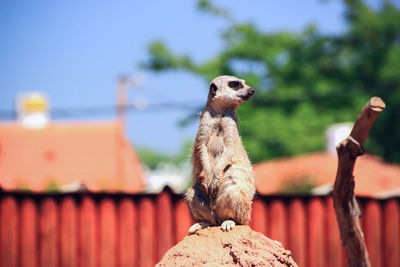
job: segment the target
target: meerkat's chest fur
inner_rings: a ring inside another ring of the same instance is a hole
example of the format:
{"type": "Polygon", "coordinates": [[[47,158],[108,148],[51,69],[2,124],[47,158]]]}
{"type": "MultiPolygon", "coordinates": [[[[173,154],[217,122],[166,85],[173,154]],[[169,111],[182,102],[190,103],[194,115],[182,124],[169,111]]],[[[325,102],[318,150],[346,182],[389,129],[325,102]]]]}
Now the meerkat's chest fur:
{"type": "MultiPolygon", "coordinates": [[[[200,129],[199,133],[200,137],[195,141],[199,142],[198,146],[205,145],[208,156],[208,162],[201,162],[202,165],[208,164],[210,170],[209,177],[206,177],[208,181],[214,178],[219,178],[221,169],[215,168],[222,163],[227,161],[224,156],[228,151],[232,155],[243,154],[247,155],[244,151],[238,131],[236,113],[230,113],[214,115],[212,111],[206,111],[202,116],[200,123],[200,129]]],[[[231,162],[221,167],[225,169],[231,162]]]]}
{"type": "Polygon", "coordinates": [[[208,141],[206,145],[208,150],[209,155],[215,159],[217,159],[223,152],[225,148],[224,137],[224,130],[222,125],[221,118],[217,118],[213,124],[212,123],[211,130],[209,136],[208,141]]]}

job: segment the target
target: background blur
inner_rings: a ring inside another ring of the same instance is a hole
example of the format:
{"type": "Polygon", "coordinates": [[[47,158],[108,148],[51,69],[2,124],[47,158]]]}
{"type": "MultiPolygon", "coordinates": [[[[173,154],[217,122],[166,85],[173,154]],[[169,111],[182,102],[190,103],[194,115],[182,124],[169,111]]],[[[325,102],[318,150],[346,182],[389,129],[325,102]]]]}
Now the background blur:
{"type": "Polygon", "coordinates": [[[346,258],[341,249],[329,194],[336,170],[335,143],[347,135],[364,104],[373,96],[380,96],[388,106],[375,122],[365,145],[368,154],[358,159],[356,194],[361,197],[361,207],[366,216],[362,225],[372,254],[373,266],[398,266],[400,262],[400,72],[400,1],[310,0],[299,2],[294,0],[237,2],[217,0],[216,1],[119,1],[111,4],[104,1],[72,1],[60,3],[48,1],[1,1],[0,6],[0,238],[0,266],[58,265],[73,266],[79,261],[82,266],[104,266],[123,265],[124,259],[133,264],[140,260],[142,266],[150,266],[160,259],[164,252],[184,236],[191,222],[181,194],[190,182],[190,153],[199,122],[198,115],[205,105],[210,79],[225,74],[238,76],[254,87],[256,95],[238,109],[239,130],[254,167],[258,197],[253,208],[252,228],[283,242],[294,254],[300,266],[327,266],[322,263],[346,263],[346,258]],[[22,243],[20,232],[31,237],[22,243]],[[24,226],[23,221],[37,223],[24,226]],[[168,224],[160,230],[157,224],[168,224]]]}
{"type": "Polygon", "coordinates": [[[186,140],[193,140],[199,121],[187,119],[205,104],[209,80],[220,74],[233,74],[245,78],[257,91],[255,98],[240,109],[240,130],[253,161],[324,149],[323,131],[331,123],[353,120],[359,109],[371,95],[379,95],[387,102],[389,109],[371,135],[369,149],[390,161],[400,162],[399,153],[393,149],[400,135],[396,119],[399,78],[398,10],[395,1],[368,1],[364,4],[354,1],[307,1],[296,7],[293,1],[238,3],[231,5],[224,1],[217,1],[211,5],[206,2],[138,2],[122,1],[116,4],[89,2],[82,3],[18,2],[5,1],[1,5],[0,25],[1,29],[0,115],[2,120],[12,120],[17,93],[36,91],[45,93],[49,100],[52,120],[72,120],[114,118],[115,114],[117,78],[122,75],[136,77],[136,82],[128,84],[127,101],[143,108],[139,111],[134,107],[127,109],[126,133],[130,141],[138,148],[147,148],[157,153],[171,155],[180,153],[186,140]],[[385,136],[377,145],[377,131],[385,136]],[[181,121],[188,122],[185,127],[178,126],[181,121]]]}

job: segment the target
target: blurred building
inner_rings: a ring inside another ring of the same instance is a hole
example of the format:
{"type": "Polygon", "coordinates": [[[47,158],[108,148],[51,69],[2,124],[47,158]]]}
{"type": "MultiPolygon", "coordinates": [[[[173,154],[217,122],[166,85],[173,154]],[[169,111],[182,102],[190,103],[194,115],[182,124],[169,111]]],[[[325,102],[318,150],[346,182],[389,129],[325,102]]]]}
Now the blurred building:
{"type": "MultiPolygon", "coordinates": [[[[254,171],[257,191],[263,195],[290,193],[310,193],[320,195],[325,195],[329,194],[332,188],[336,177],[337,163],[337,157],[328,153],[323,153],[319,152],[310,154],[287,158],[278,159],[258,164],[254,167],[254,171]]],[[[366,154],[358,158],[355,167],[354,174],[356,183],[355,190],[356,195],[368,197],[383,198],[400,195],[400,166],[386,163],[378,157],[366,154]]]]}
{"type": "MultiPolygon", "coordinates": [[[[255,179],[257,191],[262,195],[300,193],[310,193],[316,195],[325,195],[329,194],[332,188],[336,177],[337,165],[336,145],[349,135],[352,128],[352,124],[345,123],[330,126],[326,132],[326,137],[327,151],[307,154],[293,157],[281,158],[260,163],[254,166],[255,179]]],[[[381,158],[368,154],[358,157],[355,165],[354,174],[356,183],[355,192],[357,196],[380,198],[386,198],[400,195],[400,165],[386,163],[381,158]]]]}
{"type": "Polygon", "coordinates": [[[117,121],[85,122],[55,122],[50,120],[48,113],[48,105],[45,97],[38,94],[28,94],[19,98],[17,105],[17,121],[0,123],[0,187],[4,190],[24,190],[38,192],[67,192],[80,190],[135,193],[140,192],[144,189],[144,174],[140,162],[131,145],[125,137],[123,132],[122,125],[117,121]]]}

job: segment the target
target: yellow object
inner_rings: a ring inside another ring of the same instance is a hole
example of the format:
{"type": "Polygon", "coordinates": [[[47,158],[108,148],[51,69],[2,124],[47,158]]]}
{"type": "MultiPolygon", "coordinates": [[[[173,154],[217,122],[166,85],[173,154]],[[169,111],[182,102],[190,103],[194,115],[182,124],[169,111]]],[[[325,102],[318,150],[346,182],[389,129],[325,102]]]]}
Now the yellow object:
{"type": "Polygon", "coordinates": [[[22,104],[24,111],[33,112],[41,111],[45,111],[47,108],[47,103],[46,99],[42,96],[38,94],[33,94],[24,100],[22,104]]]}

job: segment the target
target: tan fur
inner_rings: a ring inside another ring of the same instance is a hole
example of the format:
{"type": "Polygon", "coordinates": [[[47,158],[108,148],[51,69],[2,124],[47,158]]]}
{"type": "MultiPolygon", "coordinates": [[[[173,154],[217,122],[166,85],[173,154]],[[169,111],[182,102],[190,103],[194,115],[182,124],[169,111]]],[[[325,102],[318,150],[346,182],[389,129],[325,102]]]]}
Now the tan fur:
{"type": "MultiPolygon", "coordinates": [[[[186,198],[193,220],[202,224],[193,225],[192,233],[199,229],[208,225],[223,225],[224,221],[231,220],[239,224],[247,224],[250,220],[252,199],[255,193],[255,189],[252,168],[238,132],[236,111],[240,103],[246,101],[254,92],[244,81],[232,76],[219,76],[210,83],[215,85],[217,90],[210,89],[207,104],[200,118],[199,129],[195,140],[192,158],[193,164],[193,186],[186,192],[186,198]],[[231,81],[240,81],[243,87],[237,90],[232,89],[227,85],[231,81]]],[[[227,230],[232,229],[234,223],[227,230]]]]}

